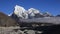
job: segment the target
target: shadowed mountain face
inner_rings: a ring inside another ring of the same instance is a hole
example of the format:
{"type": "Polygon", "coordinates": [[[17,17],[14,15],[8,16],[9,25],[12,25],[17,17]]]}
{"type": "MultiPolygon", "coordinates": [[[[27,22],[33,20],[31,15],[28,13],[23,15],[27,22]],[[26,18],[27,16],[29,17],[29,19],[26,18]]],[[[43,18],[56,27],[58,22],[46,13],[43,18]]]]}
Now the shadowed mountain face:
{"type": "Polygon", "coordinates": [[[12,18],[17,21],[20,19],[17,17],[18,16],[13,13],[11,16],[11,18],[12,18]]]}
{"type": "Polygon", "coordinates": [[[13,26],[17,25],[17,22],[15,20],[1,12],[0,13],[0,26],[6,26],[4,27],[13,26]]]}

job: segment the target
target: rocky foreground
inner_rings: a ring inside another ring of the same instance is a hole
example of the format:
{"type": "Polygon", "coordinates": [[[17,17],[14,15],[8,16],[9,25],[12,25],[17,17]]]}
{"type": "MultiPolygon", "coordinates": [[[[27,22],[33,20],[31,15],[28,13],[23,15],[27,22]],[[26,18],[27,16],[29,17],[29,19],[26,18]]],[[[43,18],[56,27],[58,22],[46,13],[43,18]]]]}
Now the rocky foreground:
{"type": "Polygon", "coordinates": [[[43,33],[41,31],[37,31],[31,30],[22,30],[24,31],[20,30],[20,27],[16,26],[14,27],[0,27],[0,34],[38,34],[43,33]]]}

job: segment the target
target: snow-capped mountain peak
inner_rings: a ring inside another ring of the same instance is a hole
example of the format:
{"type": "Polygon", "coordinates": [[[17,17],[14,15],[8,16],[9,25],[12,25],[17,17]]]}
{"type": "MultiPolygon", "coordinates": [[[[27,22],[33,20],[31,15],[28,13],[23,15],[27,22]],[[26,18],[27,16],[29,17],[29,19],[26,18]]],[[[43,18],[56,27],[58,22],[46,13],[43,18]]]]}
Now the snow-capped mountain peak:
{"type": "Polygon", "coordinates": [[[18,5],[16,5],[15,8],[14,12],[15,14],[22,13],[26,10],[22,7],[18,5]]]}
{"type": "Polygon", "coordinates": [[[34,14],[40,13],[39,10],[32,8],[30,8],[29,10],[28,8],[29,14],[32,13],[36,13],[34,14]]]}
{"type": "Polygon", "coordinates": [[[27,15],[27,11],[24,9],[25,8],[18,5],[15,6],[14,14],[21,18],[28,18],[26,17],[27,15]]]}

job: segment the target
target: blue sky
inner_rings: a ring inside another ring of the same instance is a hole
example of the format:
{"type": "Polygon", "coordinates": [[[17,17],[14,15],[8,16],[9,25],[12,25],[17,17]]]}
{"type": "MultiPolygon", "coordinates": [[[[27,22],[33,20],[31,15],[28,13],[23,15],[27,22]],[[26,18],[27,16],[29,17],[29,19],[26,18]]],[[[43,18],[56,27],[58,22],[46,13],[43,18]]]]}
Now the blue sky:
{"type": "Polygon", "coordinates": [[[5,14],[9,14],[14,11],[14,6],[17,5],[23,6],[25,9],[34,8],[40,10],[40,12],[47,12],[47,11],[54,15],[60,14],[60,0],[0,0],[0,12],[4,12],[5,14]]]}

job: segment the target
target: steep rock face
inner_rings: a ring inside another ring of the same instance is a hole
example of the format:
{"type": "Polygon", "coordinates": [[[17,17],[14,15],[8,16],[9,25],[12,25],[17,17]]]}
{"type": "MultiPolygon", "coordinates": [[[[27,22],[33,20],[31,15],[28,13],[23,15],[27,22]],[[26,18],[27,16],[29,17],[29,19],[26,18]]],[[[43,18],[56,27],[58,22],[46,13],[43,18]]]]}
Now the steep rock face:
{"type": "Polygon", "coordinates": [[[12,26],[16,26],[17,24],[17,22],[15,20],[1,12],[0,13],[0,26],[6,26],[4,27],[12,26]]]}

